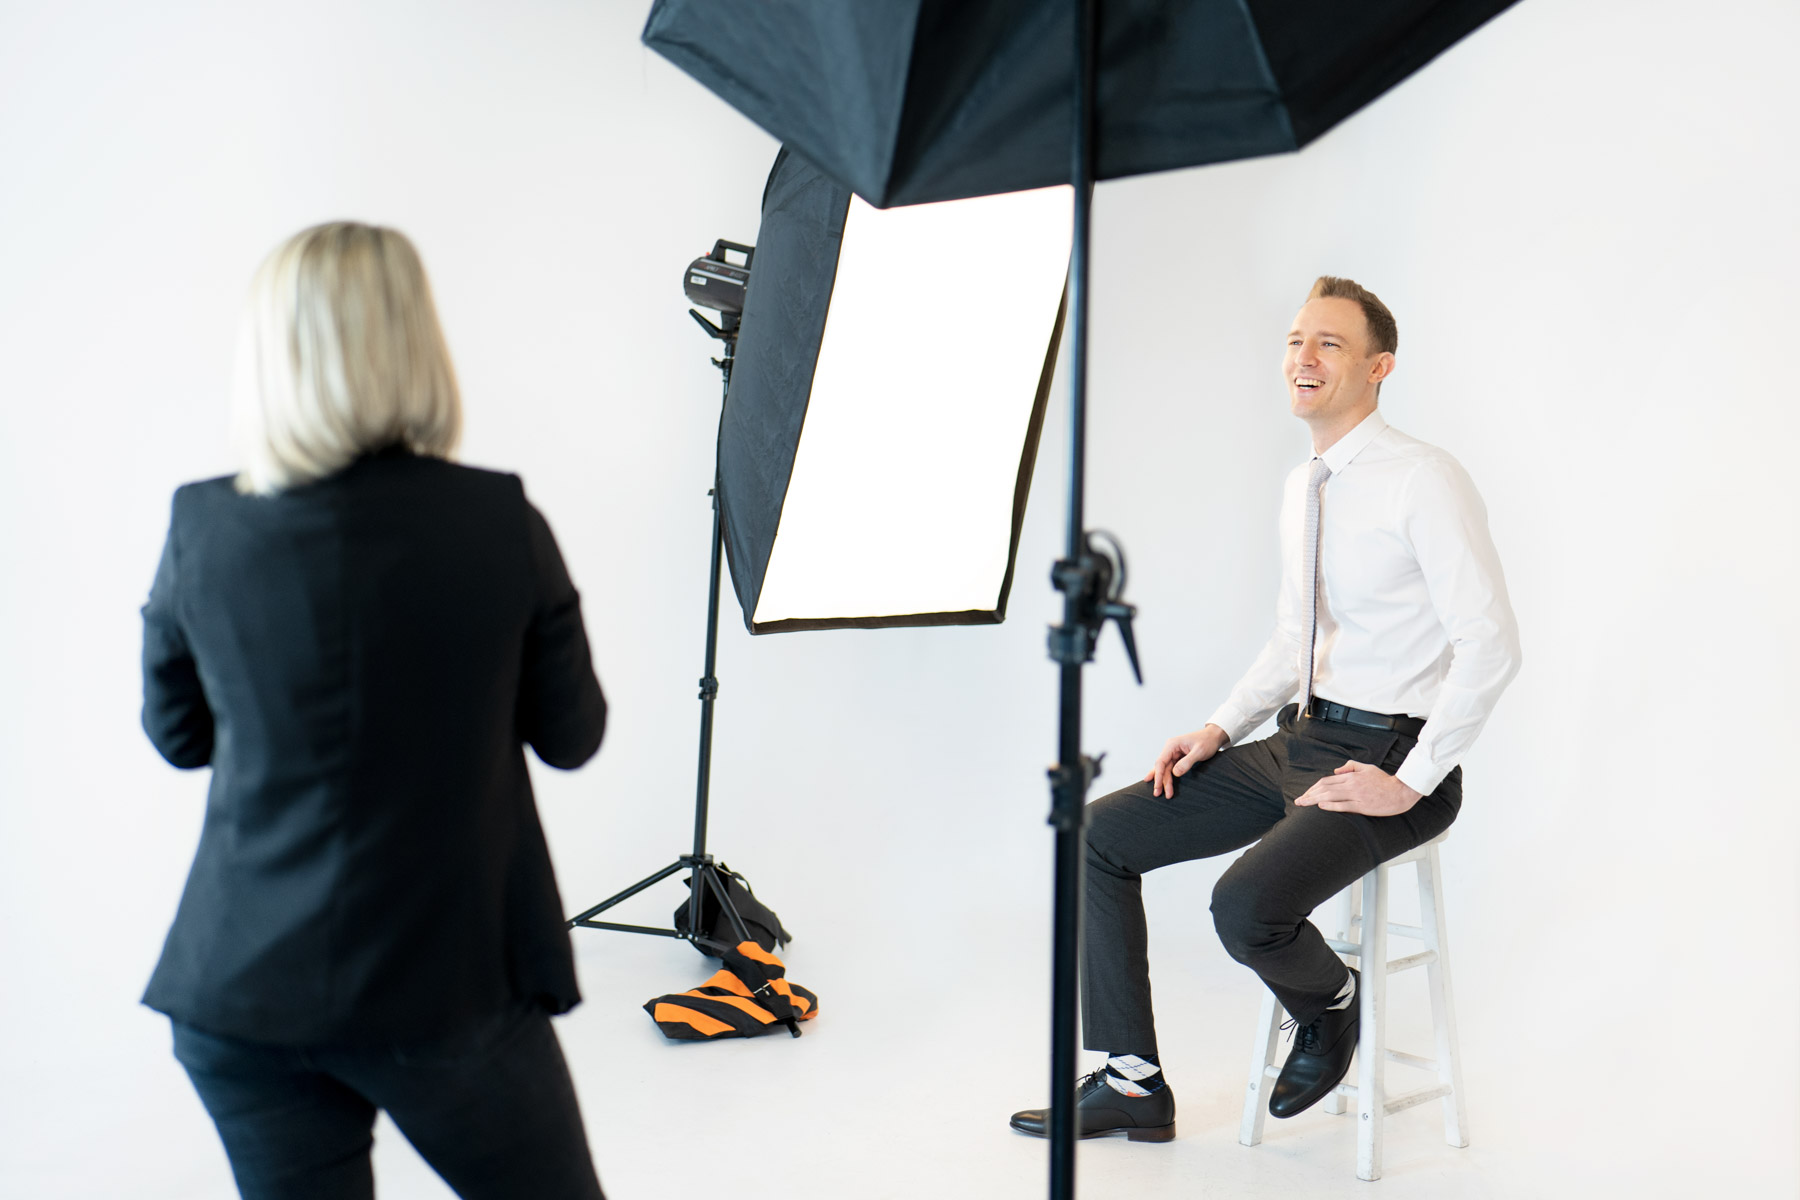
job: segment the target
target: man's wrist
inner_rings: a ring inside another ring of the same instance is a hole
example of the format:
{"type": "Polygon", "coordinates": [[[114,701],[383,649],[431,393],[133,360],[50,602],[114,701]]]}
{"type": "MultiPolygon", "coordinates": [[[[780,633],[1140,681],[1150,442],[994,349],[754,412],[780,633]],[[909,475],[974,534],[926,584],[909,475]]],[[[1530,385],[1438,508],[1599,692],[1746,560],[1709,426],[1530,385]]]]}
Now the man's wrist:
{"type": "Polygon", "coordinates": [[[1226,744],[1232,742],[1239,736],[1247,734],[1249,730],[1246,725],[1246,715],[1228,702],[1210,715],[1203,725],[1217,728],[1224,734],[1226,744]]]}
{"type": "Polygon", "coordinates": [[[1395,778],[1413,792],[1422,797],[1431,793],[1448,773],[1449,769],[1434,763],[1422,749],[1416,746],[1394,773],[1395,778]]]}

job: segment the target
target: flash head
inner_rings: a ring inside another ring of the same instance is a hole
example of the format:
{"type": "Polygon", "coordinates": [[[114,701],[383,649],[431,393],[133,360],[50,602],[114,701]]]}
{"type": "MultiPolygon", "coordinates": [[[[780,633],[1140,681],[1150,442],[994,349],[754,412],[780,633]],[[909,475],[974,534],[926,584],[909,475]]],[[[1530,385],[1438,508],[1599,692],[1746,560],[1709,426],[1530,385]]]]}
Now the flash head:
{"type": "Polygon", "coordinates": [[[693,261],[687,269],[684,279],[685,294],[691,303],[729,315],[742,315],[754,247],[719,239],[709,253],[693,261]]]}

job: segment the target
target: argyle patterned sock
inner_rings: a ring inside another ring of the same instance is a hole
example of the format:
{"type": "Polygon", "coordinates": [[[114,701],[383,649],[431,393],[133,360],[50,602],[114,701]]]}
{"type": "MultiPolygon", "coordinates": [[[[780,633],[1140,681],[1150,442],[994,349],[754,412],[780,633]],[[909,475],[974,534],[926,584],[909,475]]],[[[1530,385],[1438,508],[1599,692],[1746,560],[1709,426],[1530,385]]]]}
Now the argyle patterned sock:
{"type": "Polygon", "coordinates": [[[1105,1068],[1105,1081],[1116,1091],[1128,1097],[1144,1097],[1152,1094],[1165,1086],[1158,1055],[1144,1056],[1127,1054],[1109,1056],[1105,1068]]]}

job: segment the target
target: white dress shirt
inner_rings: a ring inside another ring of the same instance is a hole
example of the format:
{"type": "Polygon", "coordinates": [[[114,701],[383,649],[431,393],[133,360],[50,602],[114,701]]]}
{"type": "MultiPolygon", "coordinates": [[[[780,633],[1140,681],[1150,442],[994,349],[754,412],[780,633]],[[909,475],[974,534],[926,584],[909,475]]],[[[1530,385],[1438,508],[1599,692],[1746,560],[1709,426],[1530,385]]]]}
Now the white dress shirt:
{"type": "MultiPolygon", "coordinates": [[[[1313,694],[1366,711],[1428,718],[1417,743],[1395,775],[1418,793],[1429,795],[1467,753],[1521,662],[1517,628],[1481,499],[1467,473],[1450,454],[1392,429],[1377,410],[1321,455],[1332,473],[1323,486],[1313,694]]],[[[1305,677],[1303,532],[1310,459],[1287,476],[1280,519],[1282,572],[1273,637],[1211,720],[1236,744],[1300,691],[1305,677]]]]}

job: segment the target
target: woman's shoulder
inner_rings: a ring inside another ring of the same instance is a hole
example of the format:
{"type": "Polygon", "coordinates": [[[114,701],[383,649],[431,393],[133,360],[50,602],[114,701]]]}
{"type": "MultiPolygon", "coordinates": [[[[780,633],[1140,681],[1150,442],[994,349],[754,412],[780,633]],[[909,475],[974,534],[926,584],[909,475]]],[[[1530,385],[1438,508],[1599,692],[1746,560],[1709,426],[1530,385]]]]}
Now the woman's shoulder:
{"type": "Polygon", "coordinates": [[[524,504],[523,482],[517,474],[489,468],[472,466],[433,457],[400,455],[391,458],[379,457],[371,461],[372,473],[386,475],[407,487],[418,486],[447,497],[461,496],[483,504],[524,504]]]}
{"type": "Polygon", "coordinates": [[[413,507],[485,510],[491,512],[529,508],[521,478],[515,473],[466,465],[430,457],[400,454],[369,456],[328,477],[269,495],[247,494],[238,490],[236,476],[222,476],[185,483],[174,490],[171,521],[186,528],[203,527],[219,522],[261,527],[270,522],[280,526],[296,520],[308,523],[356,512],[367,505],[413,507]]]}
{"type": "Polygon", "coordinates": [[[471,487],[488,487],[503,490],[523,492],[523,485],[519,475],[499,469],[475,466],[436,458],[417,458],[412,461],[428,464],[427,468],[471,487]]]}
{"type": "Polygon", "coordinates": [[[178,520],[185,514],[193,514],[243,499],[236,489],[235,476],[227,475],[185,483],[177,487],[171,499],[173,514],[178,520]]]}

